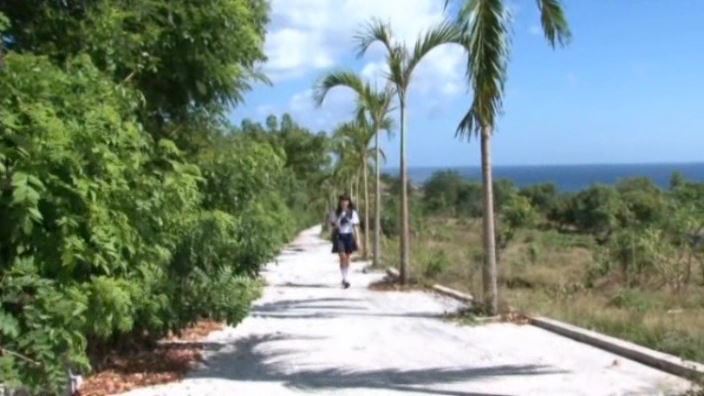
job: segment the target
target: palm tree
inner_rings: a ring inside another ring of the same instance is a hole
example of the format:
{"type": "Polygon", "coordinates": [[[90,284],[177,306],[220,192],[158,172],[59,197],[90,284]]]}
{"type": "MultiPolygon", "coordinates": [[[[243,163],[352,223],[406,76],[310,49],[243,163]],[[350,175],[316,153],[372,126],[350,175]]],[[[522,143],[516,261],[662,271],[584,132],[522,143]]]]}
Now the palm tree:
{"type": "MultiPolygon", "coordinates": [[[[334,135],[340,142],[345,152],[342,154],[343,162],[346,162],[348,167],[357,174],[362,174],[363,185],[365,229],[364,233],[363,254],[366,259],[369,244],[368,233],[369,228],[368,221],[369,196],[368,185],[369,159],[372,154],[372,150],[377,151],[381,154],[381,151],[376,148],[370,149],[370,143],[373,137],[378,135],[368,122],[363,113],[359,113],[356,121],[344,123],[336,129],[334,135]]],[[[388,127],[385,122],[382,126],[384,129],[388,127]]]]}
{"type": "MultiPolygon", "coordinates": [[[[474,134],[479,135],[481,143],[481,158],[483,189],[483,234],[484,256],[483,277],[484,301],[491,315],[498,312],[498,296],[493,197],[490,141],[495,129],[497,117],[501,110],[505,83],[507,76],[507,64],[509,52],[509,19],[505,0],[465,0],[458,14],[457,21],[468,50],[467,65],[467,80],[473,91],[473,102],[458,126],[458,135],[468,137],[474,134]]],[[[546,38],[551,46],[564,45],[569,41],[571,34],[560,0],[537,0],[543,30],[546,38]]]]}
{"type": "MultiPolygon", "coordinates": [[[[374,167],[375,175],[375,201],[373,263],[374,267],[380,265],[381,255],[380,245],[381,231],[380,219],[381,215],[380,166],[380,160],[381,152],[379,144],[379,135],[382,129],[391,130],[391,123],[388,115],[394,92],[392,86],[387,86],[384,90],[380,91],[372,88],[369,84],[364,82],[358,75],[351,72],[341,71],[327,74],[320,80],[316,86],[314,97],[317,105],[321,106],[328,92],[335,87],[346,87],[353,90],[357,96],[358,109],[357,114],[366,112],[370,119],[375,141],[374,145],[375,155],[374,167]]],[[[365,170],[364,178],[365,194],[365,204],[368,198],[367,183],[367,171],[365,170]]],[[[368,213],[365,213],[365,239],[368,234],[368,213]]]]}
{"type": "Polygon", "coordinates": [[[380,42],[386,50],[386,58],[388,69],[387,78],[394,86],[399,103],[400,119],[400,149],[401,205],[400,274],[402,284],[406,284],[409,278],[410,244],[409,217],[407,156],[406,149],[406,110],[408,91],[415,68],[429,52],[441,45],[451,43],[461,43],[458,29],[453,24],[443,23],[425,32],[416,42],[411,51],[405,44],[394,42],[390,26],[378,20],[372,20],[357,37],[359,44],[359,55],[363,56],[371,45],[376,42],[380,42]]]}

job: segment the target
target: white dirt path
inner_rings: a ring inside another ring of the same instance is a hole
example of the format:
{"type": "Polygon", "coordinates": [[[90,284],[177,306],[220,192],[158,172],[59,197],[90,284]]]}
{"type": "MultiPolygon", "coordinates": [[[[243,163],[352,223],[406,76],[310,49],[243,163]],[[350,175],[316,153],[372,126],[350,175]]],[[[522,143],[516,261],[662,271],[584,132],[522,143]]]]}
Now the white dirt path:
{"type": "Polygon", "coordinates": [[[206,363],[181,382],[131,391],[129,396],[186,395],[252,395],[256,396],[313,394],[358,395],[644,395],[679,394],[690,386],[685,380],[534,327],[509,324],[493,324],[478,326],[463,326],[441,319],[442,314],[459,308],[455,301],[428,293],[418,292],[375,292],[366,288],[370,283],[382,279],[382,274],[362,274],[360,263],[353,263],[352,287],[346,291],[340,288],[336,257],[331,254],[329,243],[318,237],[321,228],[317,227],[303,232],[263,273],[268,284],[261,299],[256,302],[249,317],[236,327],[213,333],[205,340],[206,363]]]}

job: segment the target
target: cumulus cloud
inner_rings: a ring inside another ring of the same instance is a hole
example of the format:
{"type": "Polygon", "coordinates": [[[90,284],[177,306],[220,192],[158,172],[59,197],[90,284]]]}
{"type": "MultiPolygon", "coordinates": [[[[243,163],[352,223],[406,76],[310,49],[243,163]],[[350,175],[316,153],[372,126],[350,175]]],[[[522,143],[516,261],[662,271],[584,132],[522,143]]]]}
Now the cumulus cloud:
{"type": "Polygon", "coordinates": [[[306,89],[293,95],[287,103],[286,109],[294,118],[302,124],[314,130],[330,130],[343,120],[349,120],[353,114],[354,110],[354,94],[348,90],[335,90],[330,92],[326,97],[323,109],[317,109],[313,97],[313,89],[306,89]]]}
{"type": "MultiPolygon", "coordinates": [[[[372,17],[390,23],[398,39],[409,43],[414,41],[421,32],[440,22],[445,18],[442,1],[437,0],[272,0],[272,17],[266,41],[265,50],[269,59],[263,69],[275,82],[296,78],[341,64],[344,59],[350,59],[356,50],[354,37],[372,17]]],[[[433,72],[439,75],[447,72],[447,65],[457,64],[457,60],[450,58],[462,53],[456,51],[443,51],[439,54],[433,54],[431,63],[442,68],[433,72]]],[[[382,56],[382,49],[377,47],[371,49],[369,54],[372,61],[378,63],[382,56]]]]}
{"type": "MultiPolygon", "coordinates": [[[[355,35],[374,17],[391,24],[396,40],[412,44],[420,34],[446,18],[442,0],[271,0],[271,17],[265,47],[268,60],[262,67],[274,83],[301,82],[309,86],[327,69],[353,69],[378,87],[384,86],[387,68],[384,59],[384,51],[381,45],[374,45],[362,60],[355,61],[356,49],[355,35]]],[[[417,103],[430,103],[431,96],[436,108],[442,107],[442,102],[463,93],[465,89],[464,72],[464,53],[459,47],[445,46],[436,49],[427,56],[415,71],[411,89],[410,100],[417,103]]],[[[354,96],[345,90],[332,90],[322,109],[315,109],[311,90],[304,90],[293,95],[282,107],[310,127],[329,129],[342,119],[349,119],[354,105],[354,96]]]]}

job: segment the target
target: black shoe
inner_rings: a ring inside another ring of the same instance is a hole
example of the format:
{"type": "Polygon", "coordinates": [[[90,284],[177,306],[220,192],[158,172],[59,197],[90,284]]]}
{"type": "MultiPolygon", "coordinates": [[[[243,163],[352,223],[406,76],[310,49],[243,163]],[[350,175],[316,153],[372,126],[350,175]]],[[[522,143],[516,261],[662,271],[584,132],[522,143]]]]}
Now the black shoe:
{"type": "Polygon", "coordinates": [[[351,286],[349,282],[345,281],[343,281],[342,284],[344,289],[346,289],[350,287],[351,286]]]}

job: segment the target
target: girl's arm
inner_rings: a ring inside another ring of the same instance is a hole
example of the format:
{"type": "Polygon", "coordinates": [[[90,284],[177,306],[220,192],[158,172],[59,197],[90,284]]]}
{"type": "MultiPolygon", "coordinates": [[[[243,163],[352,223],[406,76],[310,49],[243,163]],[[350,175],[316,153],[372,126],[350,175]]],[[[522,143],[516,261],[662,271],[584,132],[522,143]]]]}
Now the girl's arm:
{"type": "Polygon", "coordinates": [[[360,226],[359,228],[360,220],[358,214],[356,210],[354,210],[352,214],[352,218],[351,221],[353,226],[354,234],[357,238],[360,234],[360,226]]]}
{"type": "Polygon", "coordinates": [[[356,227],[360,224],[360,220],[358,214],[356,210],[355,209],[352,213],[352,218],[351,220],[353,225],[356,227]]]}

